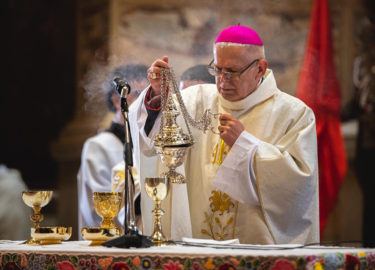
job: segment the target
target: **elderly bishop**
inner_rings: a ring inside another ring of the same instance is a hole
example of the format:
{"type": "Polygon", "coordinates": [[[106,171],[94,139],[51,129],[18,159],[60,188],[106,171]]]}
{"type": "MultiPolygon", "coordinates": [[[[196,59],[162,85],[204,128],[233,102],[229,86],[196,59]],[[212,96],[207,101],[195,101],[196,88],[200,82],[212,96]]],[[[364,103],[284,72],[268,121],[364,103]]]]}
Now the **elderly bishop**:
{"type": "MultiPolygon", "coordinates": [[[[253,29],[239,25],[229,27],[221,31],[217,37],[213,46],[214,58],[208,66],[209,71],[216,79],[216,84],[203,84],[190,87],[181,93],[186,107],[193,118],[199,119],[207,108],[220,114],[216,132],[207,132],[193,131],[195,144],[188,153],[184,166],[187,182],[187,187],[192,233],[193,238],[205,238],[219,240],[238,238],[241,243],[258,244],[282,244],[291,243],[302,244],[319,242],[318,176],[316,131],[314,113],[302,101],[279,90],[272,70],[268,69],[262,40],[253,29]]],[[[152,153],[152,138],[159,130],[160,116],[160,80],[161,68],[169,68],[167,56],[155,61],[148,70],[149,86],[131,108],[132,128],[140,133],[134,141],[143,153],[152,153]]]]}

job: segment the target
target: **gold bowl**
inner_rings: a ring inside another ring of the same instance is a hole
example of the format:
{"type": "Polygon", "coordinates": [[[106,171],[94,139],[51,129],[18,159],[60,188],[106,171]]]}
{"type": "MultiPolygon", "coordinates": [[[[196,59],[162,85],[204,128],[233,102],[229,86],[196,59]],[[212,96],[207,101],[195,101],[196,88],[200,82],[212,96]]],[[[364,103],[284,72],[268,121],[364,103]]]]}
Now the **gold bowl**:
{"type": "Polygon", "coordinates": [[[186,177],[180,173],[175,170],[178,166],[182,165],[186,158],[186,154],[192,144],[187,144],[182,146],[165,147],[161,147],[155,146],[156,152],[159,156],[163,164],[165,164],[169,169],[169,171],[161,173],[161,177],[165,177],[169,178],[171,183],[180,184],[186,183],[186,177]]]}
{"type": "Polygon", "coordinates": [[[121,208],[123,193],[121,192],[94,192],[94,207],[96,212],[102,219],[100,228],[115,228],[115,224],[113,218],[117,216],[121,208]]]}
{"type": "Polygon", "coordinates": [[[31,228],[31,236],[38,241],[41,245],[52,244],[60,244],[62,240],[63,241],[64,241],[68,240],[71,236],[72,232],[72,227],[50,226],[52,227],[45,227],[31,228]]]}
{"type": "Polygon", "coordinates": [[[159,202],[165,199],[168,194],[170,187],[170,179],[166,177],[146,177],[145,180],[145,189],[147,194],[153,201],[157,201],[159,202]]]}
{"type": "Polygon", "coordinates": [[[116,228],[112,228],[92,227],[85,227],[81,229],[81,234],[84,240],[88,240],[91,241],[90,246],[100,245],[102,243],[109,240],[114,238],[120,236],[120,229],[116,228]]]}
{"type": "Polygon", "coordinates": [[[41,208],[47,205],[50,201],[52,199],[53,191],[23,191],[22,194],[22,198],[26,205],[33,208],[34,207],[39,207],[41,208]]]}

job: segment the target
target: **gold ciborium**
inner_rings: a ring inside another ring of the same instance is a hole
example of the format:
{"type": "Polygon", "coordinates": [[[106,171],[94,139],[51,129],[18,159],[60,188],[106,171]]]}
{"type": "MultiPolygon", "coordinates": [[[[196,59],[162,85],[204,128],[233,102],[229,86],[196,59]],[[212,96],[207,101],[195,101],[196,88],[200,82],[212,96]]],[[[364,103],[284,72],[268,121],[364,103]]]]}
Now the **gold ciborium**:
{"type": "MultiPolygon", "coordinates": [[[[34,228],[34,230],[39,228],[40,223],[44,218],[43,214],[40,213],[42,207],[46,206],[50,201],[52,199],[53,191],[23,191],[22,194],[22,198],[25,204],[33,208],[34,212],[31,216],[30,219],[34,224],[33,230],[34,228]]],[[[37,240],[33,237],[31,237],[24,243],[29,244],[39,244],[39,240],[37,240]]]]}
{"type": "Polygon", "coordinates": [[[96,212],[102,219],[101,228],[115,228],[115,224],[113,218],[117,216],[121,208],[123,193],[121,192],[94,192],[94,207],[96,212]]]}
{"type": "Polygon", "coordinates": [[[161,201],[165,199],[169,191],[170,184],[170,180],[166,177],[159,177],[155,178],[145,178],[145,188],[146,192],[150,198],[154,201],[154,210],[152,211],[154,218],[154,230],[152,234],[151,239],[156,245],[161,245],[166,240],[164,235],[162,232],[161,218],[164,212],[161,208],[161,201]]]}

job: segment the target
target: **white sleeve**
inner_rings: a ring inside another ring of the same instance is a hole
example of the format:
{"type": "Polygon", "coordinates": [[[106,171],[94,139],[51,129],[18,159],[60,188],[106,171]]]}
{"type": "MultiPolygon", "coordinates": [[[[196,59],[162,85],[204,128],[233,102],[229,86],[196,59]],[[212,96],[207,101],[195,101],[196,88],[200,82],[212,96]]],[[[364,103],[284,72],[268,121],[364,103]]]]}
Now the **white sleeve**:
{"type": "Polygon", "coordinates": [[[319,206],[317,148],[316,129],[314,116],[310,110],[306,110],[305,112],[289,131],[279,140],[273,144],[267,143],[262,141],[259,146],[254,159],[254,166],[256,174],[258,191],[260,202],[265,219],[275,239],[276,243],[304,243],[319,242],[319,206]]]}
{"type": "Polygon", "coordinates": [[[246,131],[243,131],[238,138],[221,165],[214,179],[213,185],[218,189],[223,191],[233,198],[243,203],[255,205],[259,205],[259,201],[257,193],[256,180],[254,172],[254,156],[259,144],[260,140],[246,131]],[[231,178],[231,182],[227,180],[231,178]]]}
{"type": "Polygon", "coordinates": [[[154,123],[153,127],[148,135],[146,135],[144,128],[148,116],[146,108],[144,104],[144,100],[148,90],[150,90],[148,86],[131,106],[130,105],[129,116],[130,123],[132,130],[132,134],[136,134],[140,135],[136,138],[137,142],[134,146],[134,150],[139,144],[139,150],[147,156],[152,156],[156,154],[153,145],[153,139],[155,135],[159,132],[159,128],[161,119],[161,114],[160,112],[154,123]]]}
{"type": "Polygon", "coordinates": [[[249,204],[259,203],[266,223],[276,243],[306,243],[319,241],[319,208],[318,185],[317,145],[315,119],[312,111],[306,109],[286,133],[276,141],[272,143],[259,140],[249,134],[243,132],[230,151],[219,169],[214,181],[214,185],[238,201],[249,204]]]}

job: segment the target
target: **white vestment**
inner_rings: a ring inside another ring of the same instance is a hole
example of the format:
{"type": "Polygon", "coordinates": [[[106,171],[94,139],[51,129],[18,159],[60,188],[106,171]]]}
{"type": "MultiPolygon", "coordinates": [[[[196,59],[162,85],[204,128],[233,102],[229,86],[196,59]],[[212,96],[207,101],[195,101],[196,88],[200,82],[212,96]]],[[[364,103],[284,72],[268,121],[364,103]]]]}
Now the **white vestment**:
{"type": "Polygon", "coordinates": [[[7,168],[4,164],[0,164],[0,240],[27,240],[30,236],[30,227],[32,227],[32,223],[27,219],[33,214],[32,208],[26,205],[22,199],[22,192],[28,190],[28,189],[22,178],[21,173],[16,169],[7,168]]]}
{"type": "MultiPolygon", "coordinates": [[[[209,238],[219,240],[238,238],[241,243],[262,244],[308,243],[319,242],[319,217],[317,149],[315,119],[312,110],[298,99],[280,91],[277,87],[272,71],[268,70],[265,79],[253,93],[244,99],[236,102],[229,102],[220,96],[215,85],[208,84],[193,86],[181,92],[187,108],[193,118],[199,119],[207,108],[216,113],[226,113],[234,116],[241,121],[245,128],[231,149],[225,145],[218,135],[211,132],[204,133],[191,127],[195,143],[188,153],[184,166],[187,182],[192,233],[194,238],[209,238]]],[[[143,101],[146,90],[130,108],[130,119],[133,130],[139,131],[139,137],[135,135],[135,150],[138,144],[144,153],[152,154],[152,138],[159,130],[160,114],[148,137],[143,130],[147,114],[143,101]]],[[[142,207],[142,215],[150,215],[144,212],[142,207]]],[[[213,124],[218,125],[217,121],[213,124]]]]}
{"type": "Polygon", "coordinates": [[[123,144],[112,132],[104,131],[86,140],[82,151],[81,160],[81,166],[77,176],[78,192],[78,210],[79,234],[80,234],[82,227],[99,227],[102,220],[95,211],[93,201],[93,196],[94,192],[109,192],[112,190],[111,183],[111,178],[112,168],[123,160],[123,144]]]}

